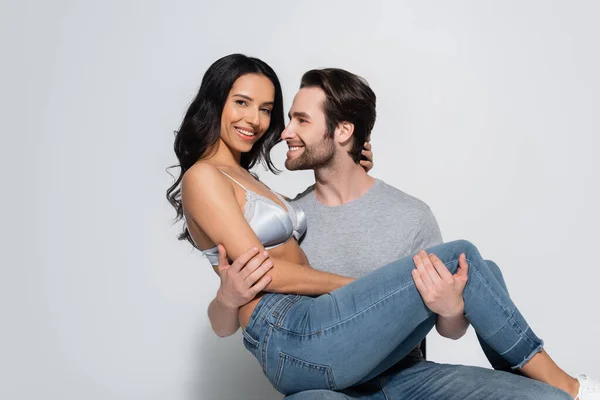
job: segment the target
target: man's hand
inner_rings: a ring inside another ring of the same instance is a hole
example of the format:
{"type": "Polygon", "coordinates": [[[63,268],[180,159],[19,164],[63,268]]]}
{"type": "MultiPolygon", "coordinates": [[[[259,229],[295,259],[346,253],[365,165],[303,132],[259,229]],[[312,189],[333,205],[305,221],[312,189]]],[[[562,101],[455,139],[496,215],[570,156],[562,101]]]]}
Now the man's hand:
{"type": "Polygon", "coordinates": [[[251,301],[261,291],[270,283],[271,277],[264,275],[273,267],[273,263],[268,259],[269,255],[267,250],[260,254],[257,248],[252,248],[244,253],[229,266],[225,247],[219,244],[219,258],[218,273],[221,279],[221,283],[217,293],[217,301],[227,308],[232,309],[237,309],[251,301]]]}
{"type": "Polygon", "coordinates": [[[417,268],[412,271],[414,280],[417,288],[422,297],[424,302],[429,309],[440,316],[446,318],[453,318],[464,314],[464,308],[463,292],[468,279],[468,265],[465,254],[461,254],[459,258],[459,267],[457,273],[452,275],[438,257],[433,254],[428,255],[424,250],[412,258],[417,268]]]}
{"type": "Polygon", "coordinates": [[[366,139],[368,140],[364,144],[363,149],[361,153],[366,159],[367,160],[362,160],[360,161],[360,165],[364,168],[367,173],[374,167],[373,158],[372,146],[370,143],[370,138],[366,139]]]}

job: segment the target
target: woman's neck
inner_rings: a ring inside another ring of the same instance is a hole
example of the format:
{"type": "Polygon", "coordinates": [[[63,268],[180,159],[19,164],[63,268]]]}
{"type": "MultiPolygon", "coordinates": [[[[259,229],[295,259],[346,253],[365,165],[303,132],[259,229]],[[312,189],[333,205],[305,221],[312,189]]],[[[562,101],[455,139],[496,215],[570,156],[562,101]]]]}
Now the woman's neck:
{"type": "Polygon", "coordinates": [[[204,159],[218,165],[234,167],[241,168],[241,153],[232,151],[220,138],[212,147],[207,150],[208,156],[204,159]]]}

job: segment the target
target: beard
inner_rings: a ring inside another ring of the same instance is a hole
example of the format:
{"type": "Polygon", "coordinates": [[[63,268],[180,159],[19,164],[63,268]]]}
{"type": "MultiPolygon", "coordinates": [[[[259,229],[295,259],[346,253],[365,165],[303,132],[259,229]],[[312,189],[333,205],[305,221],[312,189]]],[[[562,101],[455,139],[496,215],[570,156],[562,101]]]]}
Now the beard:
{"type": "Polygon", "coordinates": [[[333,139],[326,134],[324,139],[321,143],[310,145],[305,145],[301,155],[292,159],[286,159],[285,166],[288,170],[305,170],[321,168],[331,165],[333,161],[335,153],[335,147],[333,139]]]}

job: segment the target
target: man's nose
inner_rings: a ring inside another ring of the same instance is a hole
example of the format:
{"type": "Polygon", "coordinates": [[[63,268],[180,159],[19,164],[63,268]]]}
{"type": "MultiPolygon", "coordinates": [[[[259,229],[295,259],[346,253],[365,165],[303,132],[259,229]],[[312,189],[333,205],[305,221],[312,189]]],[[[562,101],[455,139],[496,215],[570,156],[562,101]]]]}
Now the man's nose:
{"type": "Polygon", "coordinates": [[[284,140],[291,139],[295,137],[295,133],[292,127],[290,122],[282,132],[281,135],[282,140],[284,140]]]}

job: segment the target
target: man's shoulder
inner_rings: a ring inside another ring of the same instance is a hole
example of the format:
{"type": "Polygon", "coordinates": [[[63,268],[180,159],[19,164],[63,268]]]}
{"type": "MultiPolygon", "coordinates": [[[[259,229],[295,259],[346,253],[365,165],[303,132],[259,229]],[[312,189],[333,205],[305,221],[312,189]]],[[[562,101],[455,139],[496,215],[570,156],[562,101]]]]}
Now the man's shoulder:
{"type": "Polygon", "coordinates": [[[379,193],[389,204],[397,209],[418,211],[423,212],[429,209],[429,205],[422,200],[399,189],[379,179],[379,193]]]}

